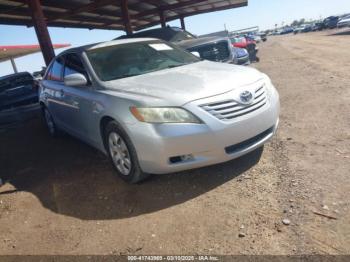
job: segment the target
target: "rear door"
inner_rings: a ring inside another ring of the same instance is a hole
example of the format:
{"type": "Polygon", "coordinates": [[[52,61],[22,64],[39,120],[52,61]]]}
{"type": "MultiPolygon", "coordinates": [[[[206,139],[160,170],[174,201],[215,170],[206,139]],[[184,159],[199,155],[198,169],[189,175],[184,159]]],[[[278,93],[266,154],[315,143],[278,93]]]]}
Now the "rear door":
{"type": "Polygon", "coordinates": [[[64,109],[65,105],[63,99],[64,94],[63,75],[64,62],[63,57],[60,56],[55,59],[48,70],[44,80],[42,82],[43,89],[42,92],[45,100],[46,100],[48,108],[56,124],[61,128],[66,129],[67,125],[66,121],[66,117],[64,113],[64,109]]]}

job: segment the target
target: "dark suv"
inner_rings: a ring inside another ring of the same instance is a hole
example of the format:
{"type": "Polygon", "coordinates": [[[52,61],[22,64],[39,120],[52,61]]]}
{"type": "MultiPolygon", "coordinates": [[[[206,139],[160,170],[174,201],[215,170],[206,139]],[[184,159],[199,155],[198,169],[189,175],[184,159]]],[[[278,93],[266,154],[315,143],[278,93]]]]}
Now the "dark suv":
{"type": "Polygon", "coordinates": [[[36,114],[39,109],[38,96],[38,84],[31,74],[27,72],[21,72],[23,73],[18,73],[4,76],[0,78],[0,124],[5,124],[9,123],[25,118],[29,117],[34,114],[36,114]]]}
{"type": "Polygon", "coordinates": [[[227,37],[201,37],[199,38],[188,32],[187,31],[177,27],[167,27],[163,28],[148,30],[126,36],[126,35],[120,37],[117,39],[132,38],[141,38],[146,37],[156,38],[170,42],[174,43],[179,46],[191,52],[198,52],[201,58],[212,61],[233,63],[235,62],[235,58],[232,45],[230,39],[227,37]]]}
{"type": "Polygon", "coordinates": [[[327,18],[326,18],[323,23],[324,23],[325,27],[331,29],[333,29],[337,27],[337,24],[339,20],[339,17],[337,16],[331,16],[327,18]]]}
{"type": "Polygon", "coordinates": [[[18,73],[0,77],[0,110],[3,110],[29,104],[38,103],[38,96],[37,83],[31,74],[27,72],[18,73]]]}

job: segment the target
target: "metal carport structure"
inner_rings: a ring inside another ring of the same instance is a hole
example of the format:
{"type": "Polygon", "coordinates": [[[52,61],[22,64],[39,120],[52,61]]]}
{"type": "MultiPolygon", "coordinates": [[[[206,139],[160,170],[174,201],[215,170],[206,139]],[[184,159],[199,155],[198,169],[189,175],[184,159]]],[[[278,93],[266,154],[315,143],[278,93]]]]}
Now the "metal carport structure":
{"type": "Polygon", "coordinates": [[[15,25],[34,26],[43,55],[46,64],[48,64],[54,56],[54,51],[47,27],[85,28],[90,29],[99,29],[124,30],[127,34],[153,26],[160,24],[165,27],[167,22],[180,18],[182,28],[185,28],[184,18],[190,16],[205,13],[247,6],[249,0],[40,0],[0,0],[0,24],[15,25]]]}

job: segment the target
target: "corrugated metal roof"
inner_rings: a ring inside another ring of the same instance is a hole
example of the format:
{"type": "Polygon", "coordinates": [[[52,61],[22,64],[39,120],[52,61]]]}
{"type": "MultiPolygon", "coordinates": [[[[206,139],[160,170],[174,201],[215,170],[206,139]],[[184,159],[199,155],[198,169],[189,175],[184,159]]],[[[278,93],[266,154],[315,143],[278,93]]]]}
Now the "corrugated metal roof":
{"type": "MultiPolygon", "coordinates": [[[[120,0],[41,0],[43,11],[46,18],[48,26],[57,27],[100,29],[125,30],[122,17],[120,0]]],[[[133,31],[136,31],[159,24],[160,20],[159,12],[163,11],[167,21],[169,21],[198,14],[236,8],[248,5],[248,0],[156,0],[128,0],[128,6],[133,31]]],[[[33,26],[30,10],[26,1],[22,0],[0,0],[0,24],[33,26]]]]}

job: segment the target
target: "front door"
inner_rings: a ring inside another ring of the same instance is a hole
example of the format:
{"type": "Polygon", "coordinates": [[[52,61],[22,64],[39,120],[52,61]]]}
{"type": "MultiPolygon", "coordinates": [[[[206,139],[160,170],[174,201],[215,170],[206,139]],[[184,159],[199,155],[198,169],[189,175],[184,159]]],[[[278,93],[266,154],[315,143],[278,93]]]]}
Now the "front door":
{"type": "Polygon", "coordinates": [[[79,73],[84,75],[88,80],[88,86],[65,86],[63,96],[64,107],[65,121],[70,132],[77,136],[86,140],[88,132],[88,127],[86,124],[86,118],[88,118],[90,114],[92,109],[91,100],[88,98],[92,92],[90,84],[88,75],[84,67],[80,57],[74,53],[69,53],[64,56],[65,64],[64,70],[63,77],[73,74],[79,73]]]}

